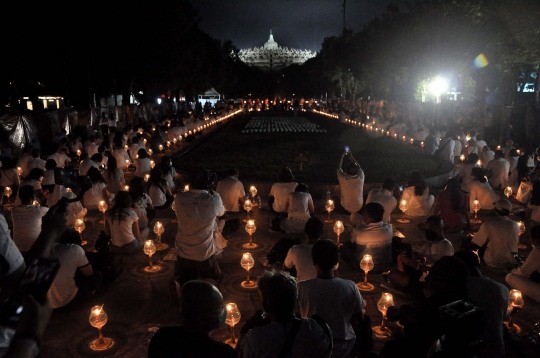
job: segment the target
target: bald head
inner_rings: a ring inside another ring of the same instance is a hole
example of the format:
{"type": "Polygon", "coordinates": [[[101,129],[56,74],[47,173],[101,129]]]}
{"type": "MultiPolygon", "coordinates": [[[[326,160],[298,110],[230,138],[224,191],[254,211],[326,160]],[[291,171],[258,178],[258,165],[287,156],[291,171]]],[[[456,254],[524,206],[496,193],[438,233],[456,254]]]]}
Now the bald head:
{"type": "Polygon", "coordinates": [[[206,333],[213,329],[217,328],[224,323],[224,314],[223,297],[219,290],[213,285],[207,282],[195,280],[186,283],[182,286],[180,294],[180,303],[185,326],[191,327],[195,330],[206,333]]]}

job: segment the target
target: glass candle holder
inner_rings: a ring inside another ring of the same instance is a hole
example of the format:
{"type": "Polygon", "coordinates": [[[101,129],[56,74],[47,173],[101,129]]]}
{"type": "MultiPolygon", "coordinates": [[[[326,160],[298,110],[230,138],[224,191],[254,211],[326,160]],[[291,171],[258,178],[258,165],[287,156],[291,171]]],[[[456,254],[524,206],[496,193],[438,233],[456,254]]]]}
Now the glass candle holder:
{"type": "Polygon", "coordinates": [[[169,246],[166,244],[161,242],[161,236],[164,232],[164,226],[161,221],[157,221],[154,226],[154,232],[157,236],[158,237],[158,241],[156,247],[157,250],[164,250],[168,248],[169,246]]]}
{"type": "Polygon", "coordinates": [[[144,267],[144,271],[149,272],[156,272],[161,270],[161,266],[157,265],[153,265],[152,259],[152,255],[155,254],[156,250],[156,245],[155,245],[153,240],[146,240],[144,244],[143,249],[144,253],[149,256],[149,266],[144,267]]]}
{"type": "Polygon", "coordinates": [[[105,214],[108,208],[108,207],[107,203],[103,200],[101,200],[98,205],[98,209],[102,212],[103,215],[103,219],[98,223],[101,223],[105,225],[105,214]]]}
{"type": "Polygon", "coordinates": [[[237,338],[235,337],[234,326],[238,324],[241,318],[241,314],[236,304],[234,303],[229,303],[225,305],[226,313],[225,323],[230,326],[231,337],[224,342],[235,348],[237,343],[237,338]]]}
{"type": "Polygon", "coordinates": [[[241,286],[245,288],[256,288],[257,286],[257,282],[253,280],[250,279],[250,271],[251,269],[254,265],[254,260],[251,254],[252,253],[243,253],[241,261],[241,265],[246,271],[247,276],[246,280],[241,283],[241,286]]]}
{"type": "Polygon", "coordinates": [[[474,218],[470,219],[470,222],[473,223],[480,223],[483,221],[479,219],[478,218],[478,212],[481,208],[481,206],[478,200],[474,200],[473,202],[473,206],[472,208],[474,212],[474,218]]]}
{"type": "Polygon", "coordinates": [[[83,219],[76,219],[76,220],[73,227],[79,234],[81,241],[81,245],[83,246],[87,244],[87,240],[83,240],[83,238],[82,234],[85,229],[85,224],[83,219]]]}
{"type": "Polygon", "coordinates": [[[357,284],[358,289],[364,291],[372,291],[375,287],[367,281],[368,273],[370,271],[374,268],[374,263],[371,255],[369,254],[365,254],[360,262],[360,267],[364,272],[364,281],[357,284]]]}
{"type": "Polygon", "coordinates": [[[334,225],[333,230],[337,235],[337,240],[336,242],[338,246],[342,246],[342,244],[340,242],[340,236],[344,231],[344,226],[342,221],[338,220],[337,220],[334,225]]]}
{"type": "Polygon", "coordinates": [[[408,209],[408,204],[406,200],[401,200],[399,206],[399,208],[402,212],[402,216],[401,218],[396,220],[397,222],[402,223],[410,223],[410,220],[406,218],[406,212],[408,209]]]}
{"type": "Polygon", "coordinates": [[[334,221],[332,220],[331,219],[330,214],[335,208],[334,201],[330,199],[326,201],[325,208],[327,210],[328,214],[328,216],[326,220],[324,221],[327,223],[331,223],[334,221]]]}
{"type": "Polygon", "coordinates": [[[522,295],[520,291],[516,289],[512,289],[509,293],[508,309],[509,313],[509,318],[508,323],[505,323],[509,331],[517,333],[521,331],[521,329],[514,321],[514,316],[520,309],[524,307],[524,301],[522,295]]]}
{"type": "Polygon", "coordinates": [[[245,199],[243,207],[245,211],[246,209],[247,214],[247,218],[242,221],[247,222],[250,220],[249,214],[252,209],[253,209],[253,205],[250,199],[245,199]]]}
{"type": "Polygon", "coordinates": [[[110,348],[114,345],[114,341],[111,338],[103,337],[102,329],[104,325],[108,322],[108,317],[106,313],[103,308],[103,304],[102,306],[97,305],[93,307],[92,306],[89,318],[89,322],[92,327],[97,328],[99,333],[99,337],[90,343],[90,349],[97,351],[101,351],[106,350],[110,348]]]}
{"type": "Polygon", "coordinates": [[[382,314],[382,320],[381,325],[373,328],[373,331],[379,336],[383,337],[387,337],[391,335],[391,331],[387,328],[385,324],[386,316],[387,311],[389,307],[394,306],[393,296],[389,293],[383,293],[380,299],[377,303],[377,308],[382,314]]]}
{"type": "Polygon", "coordinates": [[[513,192],[512,187],[508,186],[504,189],[504,195],[508,198],[506,199],[510,199],[510,196],[511,198],[513,192]]]}
{"type": "Polygon", "coordinates": [[[249,249],[253,249],[257,247],[258,246],[257,244],[253,242],[252,236],[256,229],[255,221],[253,220],[249,220],[246,225],[245,228],[246,232],[248,232],[249,236],[249,242],[244,244],[243,243],[243,247],[249,249]]]}

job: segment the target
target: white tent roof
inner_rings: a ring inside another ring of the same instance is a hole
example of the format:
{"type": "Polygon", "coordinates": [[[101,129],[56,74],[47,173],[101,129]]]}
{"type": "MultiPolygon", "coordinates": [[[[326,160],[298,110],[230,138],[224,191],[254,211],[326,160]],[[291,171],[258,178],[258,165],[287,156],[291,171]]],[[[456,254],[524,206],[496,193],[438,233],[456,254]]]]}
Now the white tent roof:
{"type": "Polygon", "coordinates": [[[220,94],[213,88],[209,89],[211,90],[206,91],[203,95],[204,96],[220,96],[220,94]]]}

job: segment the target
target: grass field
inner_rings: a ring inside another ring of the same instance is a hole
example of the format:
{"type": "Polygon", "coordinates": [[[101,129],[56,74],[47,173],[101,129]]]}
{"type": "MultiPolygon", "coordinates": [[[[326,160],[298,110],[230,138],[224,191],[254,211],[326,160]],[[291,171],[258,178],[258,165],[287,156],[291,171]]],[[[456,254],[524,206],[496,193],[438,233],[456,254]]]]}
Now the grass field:
{"type": "Polygon", "coordinates": [[[289,115],[293,113],[273,112],[263,112],[235,117],[198,145],[175,161],[176,169],[184,173],[203,168],[211,169],[221,174],[231,167],[239,169],[243,180],[275,182],[278,173],[283,166],[290,166],[297,180],[315,184],[337,184],[336,167],[345,145],[349,146],[353,155],[359,162],[366,176],[366,182],[381,182],[390,175],[399,181],[406,181],[409,171],[417,169],[422,170],[427,177],[436,175],[444,171],[440,163],[431,156],[424,154],[420,148],[411,146],[387,137],[372,138],[360,128],[340,123],[336,120],[307,112],[299,114],[328,132],[324,133],[297,132],[293,133],[241,133],[249,119],[253,117],[289,115]]]}

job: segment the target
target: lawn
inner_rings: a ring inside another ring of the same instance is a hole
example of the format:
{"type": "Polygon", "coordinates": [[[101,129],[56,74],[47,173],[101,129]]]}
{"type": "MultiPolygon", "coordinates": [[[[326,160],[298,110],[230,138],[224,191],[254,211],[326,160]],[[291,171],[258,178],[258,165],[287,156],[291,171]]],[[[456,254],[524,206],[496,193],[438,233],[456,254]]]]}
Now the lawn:
{"type": "Polygon", "coordinates": [[[366,182],[381,182],[390,175],[399,181],[405,181],[410,171],[416,169],[422,170],[426,177],[433,176],[444,170],[439,162],[429,155],[424,154],[421,149],[387,137],[372,138],[363,129],[340,123],[336,120],[312,113],[301,113],[298,117],[304,117],[327,132],[261,133],[242,133],[251,117],[264,117],[284,115],[293,116],[290,112],[263,112],[237,116],[224,125],[194,148],[174,161],[178,171],[186,173],[201,168],[211,169],[221,174],[231,167],[236,167],[240,172],[243,180],[274,182],[282,166],[290,166],[297,180],[315,184],[338,184],[335,171],[344,146],[348,145],[353,155],[359,162],[366,175],[366,182]]]}

